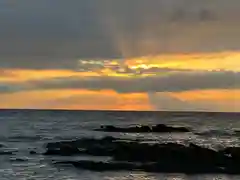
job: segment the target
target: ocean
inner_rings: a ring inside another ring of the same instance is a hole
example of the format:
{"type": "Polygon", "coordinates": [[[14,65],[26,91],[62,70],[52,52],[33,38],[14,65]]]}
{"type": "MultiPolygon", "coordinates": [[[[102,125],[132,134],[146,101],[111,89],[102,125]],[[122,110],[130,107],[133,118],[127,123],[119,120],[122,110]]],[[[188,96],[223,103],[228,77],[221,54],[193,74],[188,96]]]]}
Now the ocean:
{"type": "Polygon", "coordinates": [[[125,171],[97,172],[69,167],[57,167],[51,162],[59,160],[92,160],[105,161],[104,157],[78,156],[47,156],[43,155],[47,143],[85,138],[102,138],[108,136],[125,139],[132,139],[142,141],[148,143],[164,143],[171,142],[183,144],[193,143],[205,147],[216,149],[232,146],[240,146],[240,113],[212,113],[190,112],[131,112],[109,111],[77,111],[45,110],[0,110],[0,179],[3,180],[53,180],[130,180],[211,180],[227,179],[226,180],[240,179],[240,176],[235,175],[213,174],[196,175],[176,174],[151,173],[140,171],[125,171]],[[126,127],[140,125],[154,125],[159,123],[171,126],[189,127],[192,131],[188,133],[129,133],[93,131],[98,128],[102,125],[112,125],[122,127],[126,127]],[[37,154],[31,154],[30,151],[35,151],[37,154]]]}

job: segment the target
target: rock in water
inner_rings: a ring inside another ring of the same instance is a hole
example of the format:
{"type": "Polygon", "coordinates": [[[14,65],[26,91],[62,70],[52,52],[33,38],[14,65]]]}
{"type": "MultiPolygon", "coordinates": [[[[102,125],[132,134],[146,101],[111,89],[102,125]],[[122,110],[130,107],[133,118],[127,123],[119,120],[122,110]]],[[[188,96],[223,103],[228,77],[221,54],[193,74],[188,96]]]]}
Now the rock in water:
{"type": "Polygon", "coordinates": [[[240,174],[240,170],[239,148],[230,147],[220,151],[217,151],[199,146],[194,144],[189,144],[189,146],[174,143],[160,144],[152,144],[142,143],[134,141],[130,142],[118,141],[118,139],[108,137],[101,139],[82,139],[73,141],[50,143],[46,146],[47,148],[45,155],[56,155],[69,156],[77,154],[80,154],[96,156],[106,156],[111,157],[112,162],[105,163],[101,162],[83,161],[74,162],[70,161],[62,162],[62,164],[71,164],[79,168],[99,171],[118,170],[141,170],[149,172],[163,172],[186,173],[219,173],[240,174]]]}
{"type": "Polygon", "coordinates": [[[101,126],[100,129],[95,129],[96,131],[113,132],[118,132],[135,133],[148,133],[153,132],[158,133],[175,132],[190,132],[189,129],[188,129],[184,127],[173,127],[167,126],[163,124],[157,124],[159,125],[151,126],[140,126],[124,128],[112,126],[113,125],[101,126]]]}

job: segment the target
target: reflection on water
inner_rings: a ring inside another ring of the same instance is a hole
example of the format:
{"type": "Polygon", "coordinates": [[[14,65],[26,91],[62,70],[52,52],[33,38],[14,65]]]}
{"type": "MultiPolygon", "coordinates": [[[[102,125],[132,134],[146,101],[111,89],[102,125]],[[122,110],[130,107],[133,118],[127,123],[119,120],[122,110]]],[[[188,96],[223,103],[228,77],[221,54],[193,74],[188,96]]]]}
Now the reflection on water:
{"type": "Polygon", "coordinates": [[[153,174],[141,172],[142,173],[136,173],[126,174],[124,177],[122,173],[113,177],[107,177],[104,179],[109,180],[188,180],[188,177],[186,175],[180,174],[160,174],[162,175],[157,174],[153,174]]]}
{"type": "Polygon", "coordinates": [[[239,176],[235,176],[221,175],[200,175],[202,176],[198,175],[200,176],[195,176],[189,177],[189,180],[238,180],[240,178],[239,176]]]}
{"type": "Polygon", "coordinates": [[[189,176],[181,174],[160,174],[162,175],[157,174],[153,174],[141,172],[137,173],[133,173],[127,174],[122,173],[116,174],[118,173],[112,174],[111,178],[110,176],[104,177],[104,180],[239,180],[240,178],[239,176],[235,176],[219,175],[199,175],[189,176]]]}
{"type": "Polygon", "coordinates": [[[153,175],[142,172],[143,173],[131,173],[128,175],[124,176],[121,174],[118,175],[120,176],[117,175],[113,177],[107,177],[104,179],[109,180],[157,180],[153,175]]]}

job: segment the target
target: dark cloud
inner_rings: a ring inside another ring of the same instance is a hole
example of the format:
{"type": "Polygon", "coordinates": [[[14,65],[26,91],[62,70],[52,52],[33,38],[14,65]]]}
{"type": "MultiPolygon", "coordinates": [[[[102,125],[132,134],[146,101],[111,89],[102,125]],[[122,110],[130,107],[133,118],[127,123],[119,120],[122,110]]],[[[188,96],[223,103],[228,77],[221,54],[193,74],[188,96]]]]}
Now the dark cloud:
{"type": "Polygon", "coordinates": [[[202,89],[231,89],[240,88],[240,73],[228,72],[202,72],[198,73],[192,72],[187,73],[178,73],[170,75],[162,76],[147,77],[137,78],[115,78],[111,77],[103,78],[87,78],[83,79],[75,78],[54,79],[46,81],[37,82],[37,81],[30,83],[37,88],[48,89],[57,88],[55,89],[68,88],[81,88],[93,90],[112,89],[120,93],[137,92],[174,92],[191,90],[202,89]]]}
{"type": "Polygon", "coordinates": [[[191,12],[180,9],[178,10],[176,10],[175,14],[174,12],[170,20],[172,20],[174,22],[192,22],[190,21],[195,22],[199,21],[202,22],[212,21],[216,21],[218,20],[216,15],[212,12],[206,9],[202,9],[195,12],[191,12]]]}
{"type": "Polygon", "coordinates": [[[7,92],[11,92],[10,88],[11,86],[12,85],[7,85],[1,84],[0,87],[0,92],[3,93],[7,92]]]}
{"type": "Polygon", "coordinates": [[[2,88],[2,92],[11,92],[16,91],[30,90],[67,89],[85,89],[98,91],[104,89],[111,89],[121,93],[144,92],[178,92],[192,90],[215,89],[240,89],[240,73],[222,71],[216,72],[194,72],[182,72],[164,75],[160,76],[144,77],[112,77],[80,77],[82,78],[77,77],[57,78],[35,81],[30,81],[26,83],[20,84],[11,84],[6,87],[6,83],[2,88]]]}
{"type": "Polygon", "coordinates": [[[111,50],[111,43],[102,32],[100,25],[96,18],[97,16],[94,3],[93,1],[74,1],[68,2],[60,0],[58,1],[54,0],[50,2],[45,0],[41,1],[34,1],[23,0],[21,3],[13,1],[12,3],[6,1],[5,6],[0,7],[0,22],[1,26],[0,31],[0,67],[11,67],[42,68],[74,68],[76,65],[76,60],[80,57],[95,57],[110,57],[115,54],[114,50],[111,50]],[[105,50],[109,48],[109,52],[105,50]]]}
{"type": "Polygon", "coordinates": [[[24,86],[24,85],[16,83],[0,83],[0,93],[11,93],[23,91],[27,88],[24,86]]]}
{"type": "Polygon", "coordinates": [[[200,1],[196,0],[120,0],[74,0],[70,1],[60,0],[26,0],[16,1],[2,0],[0,6],[0,67],[31,68],[69,68],[74,69],[79,58],[109,58],[137,56],[164,53],[193,52],[206,52],[232,50],[239,50],[240,46],[239,31],[240,31],[239,16],[240,0],[216,0],[208,1],[204,0],[200,1]]]}

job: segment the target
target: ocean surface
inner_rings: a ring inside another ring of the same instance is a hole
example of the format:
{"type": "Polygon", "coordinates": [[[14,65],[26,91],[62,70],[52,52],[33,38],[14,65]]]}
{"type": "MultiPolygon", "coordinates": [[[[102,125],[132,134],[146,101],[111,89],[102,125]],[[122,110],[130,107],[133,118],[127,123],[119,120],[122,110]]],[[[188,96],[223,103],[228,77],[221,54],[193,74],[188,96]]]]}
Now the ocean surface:
{"type": "Polygon", "coordinates": [[[103,111],[72,111],[8,110],[0,110],[0,143],[2,146],[0,149],[0,180],[53,180],[143,180],[219,180],[223,179],[230,180],[234,179],[239,180],[240,176],[218,175],[195,175],[190,176],[182,174],[166,174],[138,172],[95,172],[77,169],[72,167],[66,168],[61,168],[57,167],[52,164],[52,160],[75,159],[94,159],[91,157],[82,156],[66,157],[54,157],[41,155],[45,150],[44,146],[49,142],[54,142],[64,140],[70,140],[79,139],[83,137],[99,138],[107,136],[111,136],[120,138],[137,139],[148,142],[176,142],[184,144],[191,142],[199,145],[216,149],[228,146],[240,146],[240,113],[211,113],[177,112],[125,112],[103,111]],[[174,126],[182,126],[191,128],[193,131],[189,133],[165,133],[161,134],[151,133],[146,134],[132,133],[111,133],[94,131],[92,130],[98,128],[102,125],[113,125],[123,127],[134,125],[154,125],[159,123],[174,126]],[[29,153],[32,149],[40,154],[33,155],[29,153]]]}

